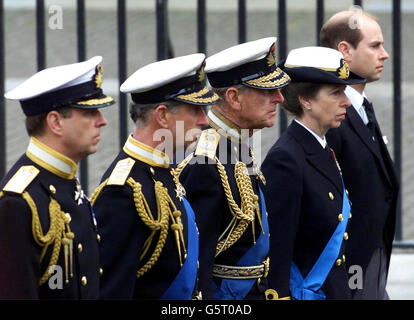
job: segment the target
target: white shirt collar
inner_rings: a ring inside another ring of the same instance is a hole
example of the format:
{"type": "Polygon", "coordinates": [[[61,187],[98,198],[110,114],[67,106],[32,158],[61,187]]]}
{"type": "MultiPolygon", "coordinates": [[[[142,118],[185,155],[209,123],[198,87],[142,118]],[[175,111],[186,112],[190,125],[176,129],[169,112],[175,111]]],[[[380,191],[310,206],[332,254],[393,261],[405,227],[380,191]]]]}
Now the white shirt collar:
{"type": "Polygon", "coordinates": [[[357,90],[349,86],[346,86],[345,93],[354,108],[360,116],[364,123],[364,124],[368,124],[368,119],[365,111],[365,107],[363,105],[364,98],[367,98],[364,91],[361,95],[357,90]]]}
{"type": "Polygon", "coordinates": [[[321,145],[324,150],[327,144],[325,137],[323,137],[323,139],[318,135],[298,120],[296,119],[294,119],[294,120],[308,131],[314,136],[321,145]]]}

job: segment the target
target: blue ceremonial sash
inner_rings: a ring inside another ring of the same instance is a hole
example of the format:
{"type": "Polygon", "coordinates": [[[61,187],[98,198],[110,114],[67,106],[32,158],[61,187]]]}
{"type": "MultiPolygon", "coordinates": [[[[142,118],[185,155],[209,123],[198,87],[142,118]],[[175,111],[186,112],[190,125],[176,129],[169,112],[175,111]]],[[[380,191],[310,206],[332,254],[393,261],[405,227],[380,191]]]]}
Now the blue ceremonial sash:
{"type": "Polygon", "coordinates": [[[293,299],[300,300],[325,300],[326,298],[325,294],[320,289],[325,281],[333,265],[339,254],[343,239],[343,236],[347,226],[350,210],[350,206],[343,182],[342,180],[343,188],[343,201],[342,210],[343,220],[338,225],[319,258],[304,280],[296,264],[292,261],[291,267],[290,284],[290,290],[293,299]]]}
{"type": "MultiPolygon", "coordinates": [[[[266,207],[263,194],[259,186],[259,188],[261,203],[261,217],[264,234],[262,232],[255,245],[253,245],[237,263],[236,266],[252,266],[261,264],[268,254],[269,248],[269,229],[266,210],[266,207]]],[[[213,295],[214,299],[221,300],[242,300],[249,292],[257,279],[222,279],[220,287],[218,287],[213,281],[213,287],[214,291],[213,295]]]]}
{"type": "Polygon", "coordinates": [[[194,289],[196,281],[198,266],[198,258],[199,250],[198,252],[199,245],[198,232],[196,227],[195,216],[193,209],[185,197],[182,197],[187,216],[187,222],[188,235],[187,239],[188,243],[187,252],[187,257],[180,271],[165,293],[161,296],[160,300],[187,300],[191,299],[194,289]]]}

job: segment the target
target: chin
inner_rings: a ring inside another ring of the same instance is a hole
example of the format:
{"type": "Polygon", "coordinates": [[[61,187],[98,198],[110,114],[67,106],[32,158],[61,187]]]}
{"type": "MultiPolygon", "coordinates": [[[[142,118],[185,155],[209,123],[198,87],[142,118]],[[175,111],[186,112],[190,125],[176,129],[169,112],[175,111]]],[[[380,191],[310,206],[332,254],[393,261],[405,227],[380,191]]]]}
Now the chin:
{"type": "Polygon", "coordinates": [[[274,120],[269,122],[268,122],[261,128],[260,129],[264,128],[267,127],[265,128],[273,127],[275,122],[274,120]]]}
{"type": "Polygon", "coordinates": [[[85,156],[90,155],[96,153],[98,150],[98,146],[96,145],[94,146],[93,146],[89,149],[87,155],[85,156]]]}
{"type": "Polygon", "coordinates": [[[338,128],[341,124],[342,121],[337,121],[333,123],[331,127],[332,128],[338,128]]]}

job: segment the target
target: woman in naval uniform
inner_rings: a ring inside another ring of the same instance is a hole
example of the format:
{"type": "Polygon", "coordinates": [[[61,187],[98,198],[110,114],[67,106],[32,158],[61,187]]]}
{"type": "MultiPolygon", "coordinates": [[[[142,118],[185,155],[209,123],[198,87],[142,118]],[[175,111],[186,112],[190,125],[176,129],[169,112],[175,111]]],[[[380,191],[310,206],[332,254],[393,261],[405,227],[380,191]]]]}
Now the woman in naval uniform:
{"type": "Polygon", "coordinates": [[[325,134],[331,128],[338,127],[345,117],[346,109],[350,104],[344,92],[345,85],[366,81],[351,73],[341,53],[333,49],[318,47],[305,47],[291,51],[281,67],[292,78],[292,84],[282,89],[285,100],[282,107],[294,116],[293,121],[270,150],[262,165],[262,170],[267,182],[264,190],[269,217],[270,243],[270,262],[269,280],[276,296],[289,296],[293,299],[308,300],[335,299],[351,299],[351,293],[348,283],[348,272],[346,268],[344,250],[348,236],[346,229],[348,220],[351,216],[349,203],[341,176],[341,172],[334,155],[325,140],[325,134]]]}

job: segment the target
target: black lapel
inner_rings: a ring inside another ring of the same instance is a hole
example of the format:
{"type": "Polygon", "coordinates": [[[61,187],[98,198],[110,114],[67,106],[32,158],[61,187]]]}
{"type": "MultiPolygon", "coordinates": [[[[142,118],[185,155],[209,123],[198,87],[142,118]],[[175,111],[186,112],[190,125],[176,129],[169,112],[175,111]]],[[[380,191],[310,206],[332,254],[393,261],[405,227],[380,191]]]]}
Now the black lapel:
{"type": "Polygon", "coordinates": [[[375,128],[378,137],[377,142],[373,141],[368,129],[363,122],[361,118],[353,106],[350,106],[347,110],[346,116],[357,134],[368,148],[374,155],[379,163],[387,179],[391,182],[389,175],[384,163],[384,160],[380,152],[381,147],[384,149],[385,146],[382,138],[382,134],[375,118],[376,123],[375,128]],[[376,148],[375,143],[378,143],[378,148],[376,148]]]}
{"type": "Polygon", "coordinates": [[[340,174],[333,159],[328,156],[328,154],[322,147],[313,135],[295,121],[292,121],[292,124],[289,126],[288,131],[303,148],[306,154],[306,157],[309,163],[324,176],[331,181],[333,185],[337,188],[340,194],[343,192],[343,188],[341,179],[340,174]]]}

